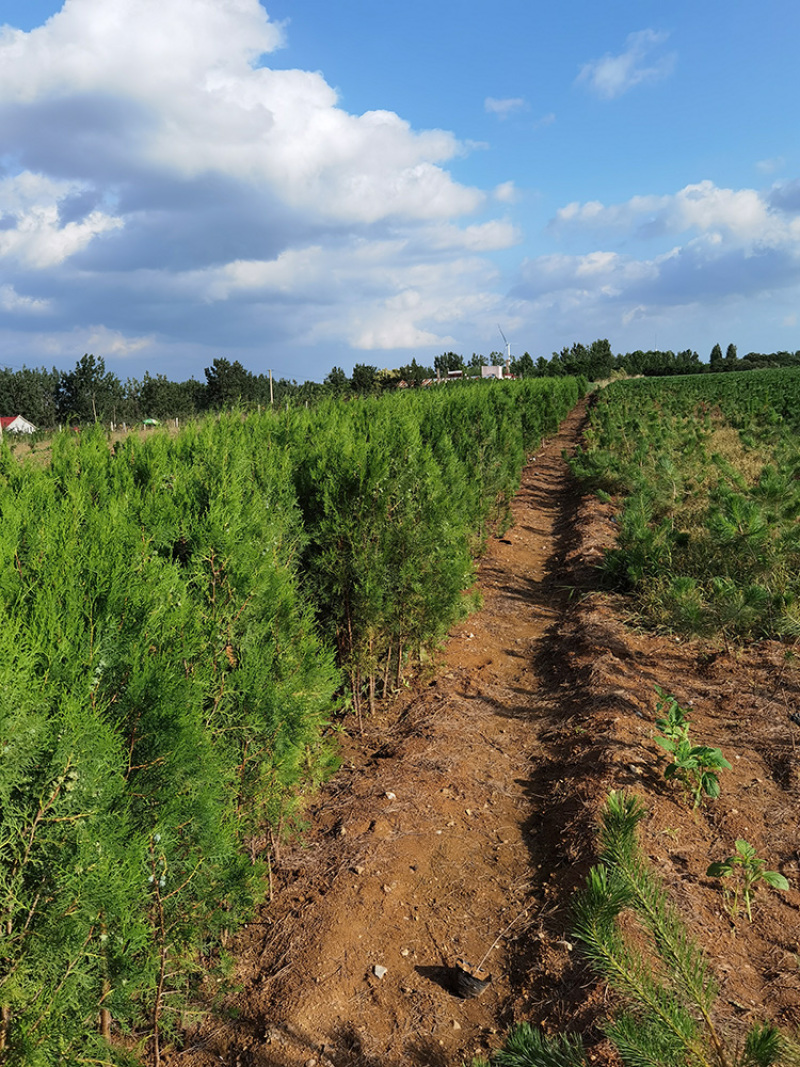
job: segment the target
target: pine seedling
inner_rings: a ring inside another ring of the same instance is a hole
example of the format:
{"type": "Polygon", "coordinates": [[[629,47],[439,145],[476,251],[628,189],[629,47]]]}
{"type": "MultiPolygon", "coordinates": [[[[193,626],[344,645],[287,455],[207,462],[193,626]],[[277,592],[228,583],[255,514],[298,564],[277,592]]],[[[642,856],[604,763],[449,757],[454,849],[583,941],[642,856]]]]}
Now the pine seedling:
{"type": "MultiPolygon", "coordinates": [[[[639,801],[621,792],[610,793],[602,817],[600,862],[592,869],[577,903],[575,933],[591,963],[619,998],[619,1008],[602,1029],[615,1046],[623,1067],[786,1067],[800,1063],[800,1047],[770,1023],[756,1023],[735,1047],[718,1031],[713,1017],[719,984],[702,953],[638,845],[635,828],[647,813],[639,801]],[[631,918],[637,922],[639,930],[631,931],[631,918]]],[[[579,1036],[571,1035],[546,1035],[524,1023],[511,1031],[504,1047],[491,1058],[492,1067],[585,1067],[587,1062],[579,1036]]]]}
{"type": "Polygon", "coordinates": [[[522,1023],[512,1029],[503,1049],[494,1055],[492,1062],[493,1067],[584,1067],[585,1061],[583,1045],[579,1036],[567,1034],[548,1036],[533,1028],[527,1023],[522,1023]]]}
{"type": "Polygon", "coordinates": [[[576,933],[590,961],[622,998],[622,1009],[604,1028],[616,1046],[626,1067],[672,1067],[679,1063],[707,1067],[765,1067],[789,1061],[789,1051],[794,1056],[796,1049],[770,1024],[756,1024],[745,1037],[744,1054],[727,1046],[712,1018],[718,985],[703,955],[638,846],[635,829],[646,813],[638,800],[623,793],[611,793],[602,816],[600,863],[591,872],[576,909],[576,933]],[[638,919],[641,937],[629,938],[619,921],[624,911],[638,919]]]}
{"type": "Polygon", "coordinates": [[[776,871],[765,870],[766,862],[758,857],[755,848],[744,839],[736,839],[736,852],[724,860],[713,862],[707,869],[707,876],[722,879],[733,879],[734,885],[724,887],[723,894],[726,909],[733,919],[738,915],[740,898],[743,901],[748,920],[752,922],[752,898],[759,884],[763,883],[781,891],[789,890],[789,883],[783,875],[776,871]]]}

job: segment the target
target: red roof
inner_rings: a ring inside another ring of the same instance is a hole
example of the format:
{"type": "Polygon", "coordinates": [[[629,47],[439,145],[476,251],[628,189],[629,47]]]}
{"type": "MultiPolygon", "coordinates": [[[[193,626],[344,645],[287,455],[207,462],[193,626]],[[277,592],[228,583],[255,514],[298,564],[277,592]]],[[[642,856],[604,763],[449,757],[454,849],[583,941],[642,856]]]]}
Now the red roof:
{"type": "Polygon", "coordinates": [[[22,429],[22,427],[30,427],[34,430],[36,429],[22,415],[15,415],[11,416],[4,416],[0,417],[0,430],[4,430],[13,426],[19,419],[21,421],[22,426],[17,429],[22,429]]]}

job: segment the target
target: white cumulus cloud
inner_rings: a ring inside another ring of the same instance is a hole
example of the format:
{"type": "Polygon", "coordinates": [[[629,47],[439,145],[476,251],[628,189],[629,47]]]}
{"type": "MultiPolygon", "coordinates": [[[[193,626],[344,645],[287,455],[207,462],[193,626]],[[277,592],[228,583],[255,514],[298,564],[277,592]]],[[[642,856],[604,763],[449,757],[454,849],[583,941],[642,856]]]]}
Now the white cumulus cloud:
{"type": "Polygon", "coordinates": [[[8,284],[0,286],[0,309],[9,312],[14,312],[28,314],[40,314],[46,312],[50,305],[49,301],[25,296],[18,293],[13,285],[8,284]]]}
{"type": "Polygon", "coordinates": [[[89,326],[85,333],[84,350],[91,352],[101,352],[110,357],[120,359],[151,348],[154,340],[151,336],[128,336],[118,330],[110,329],[102,325],[89,326]]]}
{"type": "Polygon", "coordinates": [[[286,43],[287,27],[272,21],[258,0],[65,0],[61,11],[29,33],[6,26],[0,29],[0,142],[6,150],[0,175],[0,266],[16,270],[15,284],[1,290],[0,308],[11,315],[47,311],[53,339],[35,338],[40,353],[75,348],[122,360],[154,351],[241,350],[263,337],[300,346],[335,344],[374,348],[451,342],[459,314],[472,315],[496,302],[497,276],[485,256],[519,242],[520,232],[508,218],[492,218],[489,209],[515,199],[510,181],[492,193],[460,183],[447,166],[478,146],[442,129],[417,129],[390,109],[348,113],[321,72],[270,67],[270,56],[286,43]]]}
{"type": "MultiPolygon", "coordinates": [[[[76,125],[81,139],[92,139],[95,170],[113,166],[122,180],[125,167],[143,165],[187,178],[213,173],[264,187],[293,207],[334,219],[369,222],[392,216],[416,218],[449,217],[474,210],[484,201],[481,192],[458,185],[440,165],[463,150],[454,135],[442,130],[415,131],[392,111],[372,111],[353,116],[338,106],[336,93],[319,73],[260,67],[260,57],[283,44],[284,28],[271,22],[258,0],[67,0],[61,12],[28,34],[5,27],[0,35],[0,94],[7,117],[15,103],[19,117],[26,108],[50,128],[51,144],[36,154],[49,156],[55,167],[72,159],[76,125]],[[129,137],[120,139],[111,117],[128,125],[129,137]]],[[[29,142],[37,138],[34,128],[26,135],[19,124],[17,134],[29,142]]]]}
{"type": "Polygon", "coordinates": [[[778,210],[763,193],[753,189],[737,189],[721,188],[707,180],[685,186],[675,194],[660,196],[637,196],[618,205],[605,205],[599,201],[573,202],[558,210],[550,226],[555,232],[576,229],[616,231],[646,236],[695,232],[706,236],[709,242],[728,245],[735,244],[775,246],[800,242],[800,213],[778,210]]]}
{"type": "Polygon", "coordinates": [[[121,228],[124,221],[101,210],[90,210],[81,220],[64,222],[61,217],[61,204],[82,190],[81,183],[57,181],[27,171],[0,181],[0,213],[5,226],[0,232],[0,260],[15,261],[29,267],[46,268],[57,265],[88,246],[95,237],[121,228]]]}

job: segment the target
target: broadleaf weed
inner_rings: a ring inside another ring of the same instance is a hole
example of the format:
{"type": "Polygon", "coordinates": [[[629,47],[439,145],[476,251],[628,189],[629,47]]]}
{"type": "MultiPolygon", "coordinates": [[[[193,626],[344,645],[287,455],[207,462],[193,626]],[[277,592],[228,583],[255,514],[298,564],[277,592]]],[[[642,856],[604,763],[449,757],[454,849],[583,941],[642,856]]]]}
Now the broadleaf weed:
{"type": "Polygon", "coordinates": [[[736,839],[736,852],[723,860],[713,862],[707,869],[707,876],[722,879],[732,879],[732,885],[726,885],[723,891],[724,906],[733,919],[738,915],[740,898],[743,901],[748,920],[752,922],[752,898],[759,884],[763,883],[781,891],[789,890],[788,880],[777,871],[766,870],[766,862],[759,858],[754,847],[744,839],[736,839]]]}
{"type": "Polygon", "coordinates": [[[663,736],[655,738],[657,744],[673,757],[664,770],[665,780],[678,780],[692,799],[694,809],[701,804],[704,796],[715,800],[721,793],[717,771],[732,768],[719,748],[694,744],[689,733],[691,723],[687,711],[680,706],[675,698],[657,686],[658,697],[657,710],[663,713],[655,720],[663,736]]]}

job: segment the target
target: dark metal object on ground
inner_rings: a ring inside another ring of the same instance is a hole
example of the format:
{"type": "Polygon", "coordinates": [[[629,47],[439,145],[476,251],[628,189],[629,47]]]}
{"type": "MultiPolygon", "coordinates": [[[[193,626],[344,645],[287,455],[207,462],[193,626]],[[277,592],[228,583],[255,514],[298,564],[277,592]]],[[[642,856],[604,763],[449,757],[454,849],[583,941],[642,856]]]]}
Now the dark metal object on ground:
{"type": "Polygon", "coordinates": [[[456,965],[456,985],[458,994],[465,999],[480,995],[491,983],[493,977],[479,968],[473,968],[466,960],[458,959],[456,965]]]}

